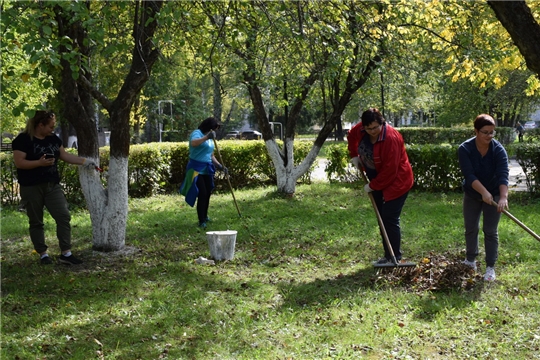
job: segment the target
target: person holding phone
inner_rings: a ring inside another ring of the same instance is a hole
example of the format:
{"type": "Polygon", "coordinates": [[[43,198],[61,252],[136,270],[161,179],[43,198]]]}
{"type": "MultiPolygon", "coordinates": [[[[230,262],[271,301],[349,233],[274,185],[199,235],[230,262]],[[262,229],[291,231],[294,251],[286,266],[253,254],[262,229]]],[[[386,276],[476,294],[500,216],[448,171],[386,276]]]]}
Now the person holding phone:
{"type": "Polygon", "coordinates": [[[53,132],[56,125],[56,118],[54,112],[39,110],[27,121],[26,129],[15,138],[12,143],[14,161],[17,171],[21,200],[24,205],[29,222],[30,237],[35,250],[39,254],[41,264],[50,264],[54,263],[47,253],[48,246],[45,241],[43,215],[46,207],[56,223],[56,231],[61,253],[58,258],[58,262],[69,265],[83,263],[71,253],[71,236],[70,215],[67,202],[60,184],[60,178],[57,165],[59,159],[71,164],[81,165],[86,169],[94,171],[97,165],[91,160],[71,154],[65,151],[61,139],[53,132]]]}

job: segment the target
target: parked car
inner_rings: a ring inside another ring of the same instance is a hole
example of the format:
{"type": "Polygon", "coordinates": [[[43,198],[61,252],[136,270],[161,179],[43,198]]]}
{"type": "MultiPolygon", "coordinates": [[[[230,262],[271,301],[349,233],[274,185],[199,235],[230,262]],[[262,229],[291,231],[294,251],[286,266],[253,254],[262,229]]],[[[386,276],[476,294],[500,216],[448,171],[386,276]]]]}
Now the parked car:
{"type": "Polygon", "coordinates": [[[537,129],[540,128],[540,121],[527,121],[523,126],[525,130],[537,129]]]}
{"type": "Polygon", "coordinates": [[[252,130],[246,130],[241,133],[240,138],[244,140],[257,140],[262,139],[262,133],[258,132],[260,131],[252,130]]]}
{"type": "Polygon", "coordinates": [[[238,131],[229,131],[224,137],[224,139],[238,139],[240,135],[240,132],[238,131]]]}

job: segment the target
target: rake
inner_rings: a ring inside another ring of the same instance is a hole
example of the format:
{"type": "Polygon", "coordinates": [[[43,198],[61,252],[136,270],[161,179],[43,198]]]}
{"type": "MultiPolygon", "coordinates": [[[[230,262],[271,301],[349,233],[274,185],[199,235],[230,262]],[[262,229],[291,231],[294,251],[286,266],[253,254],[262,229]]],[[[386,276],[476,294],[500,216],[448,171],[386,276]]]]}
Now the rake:
{"type": "MultiPolygon", "coordinates": [[[[534,231],[529,228],[510,213],[506,210],[503,209],[502,212],[515,222],[515,223],[521,227],[531,235],[537,240],[540,241],[540,236],[535,233],[534,231]]],[[[498,203],[492,200],[491,205],[495,206],[496,208],[498,205],[498,203]]]]}
{"type": "MultiPolygon", "coordinates": [[[[372,265],[376,268],[384,268],[407,267],[414,267],[418,264],[411,262],[406,262],[402,261],[398,262],[388,237],[382,218],[379,212],[374,198],[371,192],[368,195],[371,201],[374,210],[377,217],[378,222],[383,238],[392,258],[392,263],[379,264],[375,263],[372,265]]],[[[369,182],[363,170],[359,168],[359,171],[365,183],[368,184],[369,182]]]]}
{"type": "MultiPolygon", "coordinates": [[[[233,190],[230,180],[229,174],[227,171],[226,176],[227,180],[233,199],[235,205],[239,216],[240,217],[242,216],[239,209],[233,190]]],[[[214,139],[214,143],[217,151],[218,152],[219,160],[222,166],[225,167],[221,155],[216,139],[214,139]]]]}

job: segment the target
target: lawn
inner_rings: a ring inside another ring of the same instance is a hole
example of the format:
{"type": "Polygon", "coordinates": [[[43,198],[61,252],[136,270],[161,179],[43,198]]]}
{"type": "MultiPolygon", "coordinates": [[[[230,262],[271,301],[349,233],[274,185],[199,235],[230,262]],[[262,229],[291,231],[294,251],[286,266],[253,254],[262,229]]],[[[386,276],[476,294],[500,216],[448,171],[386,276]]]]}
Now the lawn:
{"type": "MultiPolygon", "coordinates": [[[[497,281],[485,284],[481,276],[485,266],[481,250],[478,275],[467,271],[459,265],[464,249],[460,194],[410,193],[402,215],[404,257],[420,265],[414,276],[405,269],[376,272],[370,262],[383,254],[376,219],[367,196],[356,185],[317,183],[299,186],[295,198],[281,198],[270,188],[234,191],[243,217],[239,217],[229,192],[212,196],[209,230],[238,230],[235,259],[202,266],[193,261],[200,256],[210,257],[205,233],[196,226],[196,212],[178,196],[161,196],[150,199],[130,199],[125,251],[116,255],[92,252],[90,218],[84,210],[72,210],[74,252],[86,262],[80,266],[40,265],[29,240],[25,214],[9,208],[2,209],[1,299],[2,359],[405,359],[540,359],[540,243],[505,216],[500,223],[500,257],[497,266],[497,281]],[[448,270],[455,281],[445,283],[438,274],[448,270]]],[[[509,211],[539,234],[540,201],[512,192],[509,211]]],[[[46,229],[51,255],[58,252],[54,223],[48,216],[46,229]]]]}

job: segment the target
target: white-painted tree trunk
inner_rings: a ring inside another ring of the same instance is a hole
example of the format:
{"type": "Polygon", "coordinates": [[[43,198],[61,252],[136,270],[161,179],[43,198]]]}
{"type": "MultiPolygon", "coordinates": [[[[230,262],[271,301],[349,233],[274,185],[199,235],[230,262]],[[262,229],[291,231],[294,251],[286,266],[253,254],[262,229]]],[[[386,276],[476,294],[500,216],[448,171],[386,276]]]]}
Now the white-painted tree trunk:
{"type": "Polygon", "coordinates": [[[314,162],[320,150],[320,147],[314,145],[306,157],[298,166],[294,166],[294,156],[293,152],[294,146],[294,141],[287,137],[284,142],[284,147],[282,151],[274,139],[268,140],[265,142],[269,155],[272,160],[276,170],[277,184],[278,191],[290,195],[294,194],[297,180],[307,172],[314,162]]]}
{"type": "MultiPolygon", "coordinates": [[[[125,234],[127,221],[128,207],[128,181],[127,177],[128,171],[128,158],[110,158],[109,169],[107,183],[107,189],[103,187],[99,176],[96,172],[80,169],[79,176],[83,193],[87,202],[92,224],[93,240],[93,249],[106,252],[111,251],[117,251],[123,249],[125,245],[125,234]]],[[[91,159],[98,163],[99,159],[91,159]]]]}

